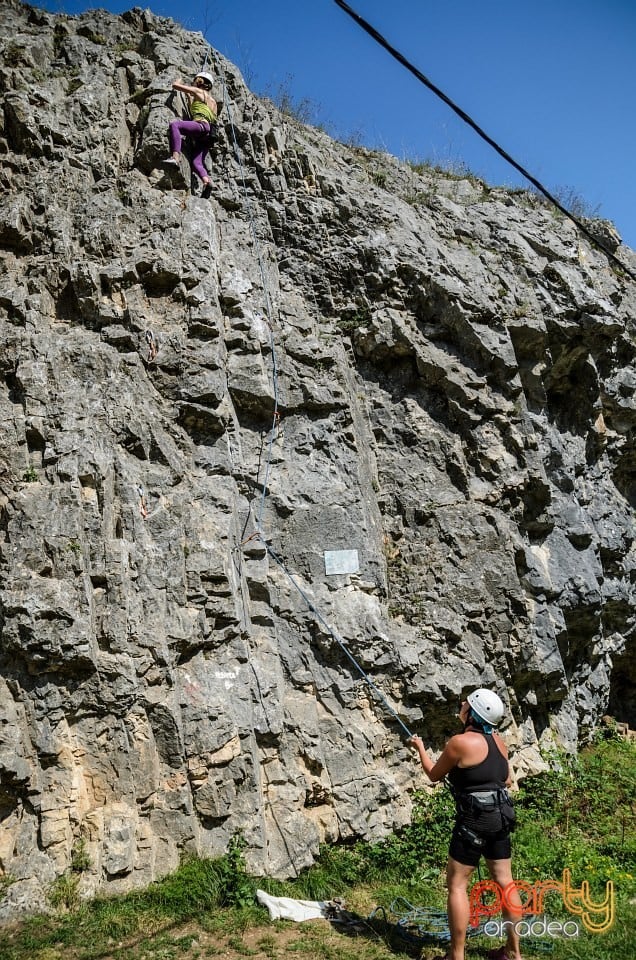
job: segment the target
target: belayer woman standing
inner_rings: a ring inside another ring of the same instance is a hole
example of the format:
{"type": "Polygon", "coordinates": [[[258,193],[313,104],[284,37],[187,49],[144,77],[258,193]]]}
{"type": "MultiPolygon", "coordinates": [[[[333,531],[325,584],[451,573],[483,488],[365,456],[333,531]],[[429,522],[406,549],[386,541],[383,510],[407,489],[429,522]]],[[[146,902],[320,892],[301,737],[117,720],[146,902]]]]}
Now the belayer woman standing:
{"type": "Polygon", "coordinates": [[[449,955],[439,960],[464,960],[465,941],[469,920],[468,883],[483,853],[490,876],[503,890],[509,887],[505,901],[512,907],[518,905],[519,910],[503,909],[504,916],[507,921],[507,945],[490,954],[498,960],[521,960],[519,940],[514,924],[521,918],[521,902],[512,878],[510,832],[514,825],[514,812],[507,788],[511,781],[507,749],[501,737],[494,730],[504,716],[504,706],[498,695],[488,689],[477,689],[461,702],[459,717],[463,725],[463,732],[450,738],[437,762],[430,760],[420,736],[413,736],[409,742],[418,752],[423,769],[432,782],[448,779],[456,804],[456,819],[450,842],[447,869],[447,908],[451,942],[449,955]]]}
{"type": "Polygon", "coordinates": [[[164,163],[169,165],[178,166],[181,152],[183,135],[188,136],[192,144],[191,165],[195,172],[203,182],[203,197],[208,198],[211,192],[211,182],[204,163],[211,143],[213,127],[217,120],[218,105],[210,93],[214,79],[210,74],[203,72],[196,75],[193,85],[187,85],[178,80],[173,82],[172,88],[187,95],[189,99],[189,107],[191,119],[174,119],[169,126],[169,139],[171,155],[164,163]]]}

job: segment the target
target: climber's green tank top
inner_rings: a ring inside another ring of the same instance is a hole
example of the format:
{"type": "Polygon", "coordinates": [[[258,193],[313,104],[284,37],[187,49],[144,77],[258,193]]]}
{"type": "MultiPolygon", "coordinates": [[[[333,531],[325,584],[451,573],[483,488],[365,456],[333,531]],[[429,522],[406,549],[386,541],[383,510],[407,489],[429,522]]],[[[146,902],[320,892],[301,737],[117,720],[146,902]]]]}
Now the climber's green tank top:
{"type": "Polygon", "coordinates": [[[205,103],[199,100],[193,100],[190,106],[190,112],[192,119],[198,122],[205,122],[210,124],[214,124],[217,118],[209,106],[205,103]]]}

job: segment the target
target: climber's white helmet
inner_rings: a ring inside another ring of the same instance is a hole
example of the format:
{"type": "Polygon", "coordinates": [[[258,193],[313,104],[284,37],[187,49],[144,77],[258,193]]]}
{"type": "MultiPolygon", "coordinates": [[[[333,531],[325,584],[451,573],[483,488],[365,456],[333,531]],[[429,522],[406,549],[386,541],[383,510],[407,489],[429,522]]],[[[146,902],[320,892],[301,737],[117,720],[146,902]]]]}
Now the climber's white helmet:
{"type": "Polygon", "coordinates": [[[195,80],[200,78],[206,81],[211,87],[214,83],[214,79],[211,74],[204,72],[200,72],[195,75],[195,80]]]}
{"type": "Polygon", "coordinates": [[[467,701],[475,714],[485,722],[494,726],[498,725],[504,715],[505,711],[504,704],[497,694],[487,689],[479,688],[467,696],[467,701]]]}

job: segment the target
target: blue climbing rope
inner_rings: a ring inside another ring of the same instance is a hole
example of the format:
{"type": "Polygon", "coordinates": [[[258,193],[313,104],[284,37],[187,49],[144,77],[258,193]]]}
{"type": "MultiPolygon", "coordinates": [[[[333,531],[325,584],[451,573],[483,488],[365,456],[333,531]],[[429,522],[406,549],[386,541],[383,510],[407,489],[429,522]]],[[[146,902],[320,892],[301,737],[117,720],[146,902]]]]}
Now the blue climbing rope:
{"type": "Polygon", "coordinates": [[[264,266],[249,197],[242,155],[238,144],[232,110],[223,71],[217,62],[217,70],[220,76],[223,89],[224,102],[227,106],[232,139],[235,156],[240,169],[243,192],[246,202],[252,237],[257,256],[266,304],[267,321],[270,334],[270,348],[272,360],[272,381],[274,401],[274,409],[258,511],[255,520],[255,531],[248,539],[258,538],[262,543],[267,553],[281,569],[316,618],[338,645],[348,660],[372,691],[376,698],[397,722],[408,738],[413,735],[377,686],[364,670],[342,639],[326,620],[308,595],[299,584],[281,557],[274,551],[265,538],[262,527],[266,499],[268,491],[274,441],[277,435],[279,418],[279,392],[277,355],[272,323],[272,305],[264,266]]]}
{"type": "Polygon", "coordinates": [[[382,906],[377,906],[368,917],[369,922],[380,919],[400,939],[411,945],[418,946],[434,943],[450,944],[451,936],[446,911],[431,908],[414,906],[404,898],[400,897],[393,901],[387,910],[382,906]]]}
{"type": "Polygon", "coordinates": [[[265,461],[265,470],[258,512],[255,521],[256,532],[261,533],[262,523],[269,480],[274,442],[278,431],[279,416],[278,368],[273,327],[273,306],[260,244],[257,233],[252,201],[249,196],[242,154],[238,143],[231,105],[224,74],[221,66],[217,61],[216,68],[221,80],[224,102],[227,108],[234,154],[239,167],[243,196],[245,201],[253,244],[259,268],[264,297],[264,311],[269,333],[270,348],[272,359],[272,378],[274,402],[272,424],[269,434],[267,455],[265,461]]]}
{"type": "Polygon", "coordinates": [[[332,637],[341,649],[349,661],[359,673],[363,679],[374,693],[377,699],[397,722],[410,739],[413,734],[405,724],[380,690],[364,670],[343,641],[325,619],[307,594],[294,578],[283,561],[274,551],[261,536],[262,541],[269,556],[278,564],[316,618],[332,637]]]}

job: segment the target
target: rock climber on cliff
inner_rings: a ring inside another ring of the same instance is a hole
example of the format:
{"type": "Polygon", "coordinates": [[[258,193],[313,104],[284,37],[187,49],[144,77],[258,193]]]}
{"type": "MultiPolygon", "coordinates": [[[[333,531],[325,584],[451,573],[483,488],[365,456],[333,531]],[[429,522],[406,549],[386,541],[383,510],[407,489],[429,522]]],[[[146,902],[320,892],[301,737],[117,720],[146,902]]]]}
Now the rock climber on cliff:
{"type": "Polygon", "coordinates": [[[146,499],[144,489],[142,485],[138,485],[137,492],[139,496],[139,506],[140,514],[145,521],[148,517],[148,511],[146,499]]]}
{"type": "Polygon", "coordinates": [[[213,135],[213,128],[216,123],[218,110],[216,101],[210,94],[214,78],[208,73],[202,72],[196,75],[192,85],[185,84],[180,80],[175,80],[172,85],[173,89],[186,95],[189,100],[190,119],[174,119],[169,126],[169,142],[172,155],[163,162],[168,165],[178,166],[181,153],[183,136],[188,136],[192,146],[190,161],[192,168],[201,180],[203,184],[202,196],[207,199],[211,194],[211,182],[205,165],[205,161],[213,135]]]}
{"type": "Polygon", "coordinates": [[[465,937],[469,921],[469,902],[467,890],[473,872],[484,855],[491,878],[508,891],[507,906],[503,911],[509,923],[507,944],[488,953],[492,960],[521,960],[519,936],[515,924],[521,917],[522,905],[512,877],[510,833],[514,826],[514,810],[507,790],[511,777],[506,745],[495,729],[504,716],[504,705],[497,693],[480,687],[460,703],[459,718],[464,730],[450,739],[436,762],[430,759],[420,736],[413,736],[409,742],[417,750],[422,767],[432,783],[447,778],[456,803],[456,819],[450,842],[447,869],[447,909],[451,940],[449,952],[436,960],[464,960],[465,937]]]}
{"type": "Polygon", "coordinates": [[[158,347],[156,339],[153,333],[149,328],[145,332],[145,340],[147,344],[148,350],[147,361],[152,362],[156,358],[158,351],[158,347]]]}

